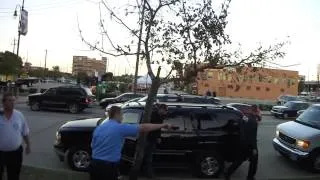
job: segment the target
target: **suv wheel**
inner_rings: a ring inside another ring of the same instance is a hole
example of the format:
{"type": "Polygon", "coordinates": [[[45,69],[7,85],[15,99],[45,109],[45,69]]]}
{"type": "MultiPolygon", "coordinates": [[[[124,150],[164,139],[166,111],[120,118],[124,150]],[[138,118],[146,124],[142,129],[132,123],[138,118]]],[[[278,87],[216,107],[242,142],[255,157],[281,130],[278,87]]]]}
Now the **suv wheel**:
{"type": "Polygon", "coordinates": [[[73,103],[69,105],[69,112],[73,113],[74,114],[78,113],[79,111],[79,105],[75,103],[73,103]]]}
{"type": "Polygon", "coordinates": [[[39,111],[40,109],[40,103],[35,101],[36,102],[31,102],[30,105],[31,110],[34,111],[39,111]]]}
{"type": "Polygon", "coordinates": [[[90,165],[91,157],[91,156],[88,149],[86,148],[74,148],[70,150],[68,154],[68,163],[71,169],[78,171],[87,171],[90,165]]]}
{"type": "Polygon", "coordinates": [[[319,173],[320,173],[320,152],[315,153],[313,156],[312,154],[311,165],[310,163],[311,168],[310,168],[312,172],[319,173]]]}
{"type": "Polygon", "coordinates": [[[197,158],[196,169],[197,167],[197,175],[201,177],[218,177],[223,168],[223,162],[221,158],[215,153],[204,153],[206,154],[199,155],[197,158]]]}
{"type": "Polygon", "coordinates": [[[288,114],[286,113],[284,113],[283,117],[284,119],[288,119],[288,114]]]}

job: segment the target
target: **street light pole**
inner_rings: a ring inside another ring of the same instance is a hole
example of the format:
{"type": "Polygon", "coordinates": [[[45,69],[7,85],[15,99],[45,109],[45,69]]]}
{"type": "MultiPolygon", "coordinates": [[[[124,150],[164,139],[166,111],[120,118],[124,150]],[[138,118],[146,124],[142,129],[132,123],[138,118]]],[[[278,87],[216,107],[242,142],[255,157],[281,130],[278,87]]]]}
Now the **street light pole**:
{"type": "Polygon", "coordinates": [[[24,0],[23,0],[20,12],[19,22],[18,29],[18,36],[17,47],[17,51],[16,55],[19,56],[19,51],[20,43],[20,39],[21,33],[20,33],[21,19],[21,13],[23,9],[24,11],[24,0]]]}

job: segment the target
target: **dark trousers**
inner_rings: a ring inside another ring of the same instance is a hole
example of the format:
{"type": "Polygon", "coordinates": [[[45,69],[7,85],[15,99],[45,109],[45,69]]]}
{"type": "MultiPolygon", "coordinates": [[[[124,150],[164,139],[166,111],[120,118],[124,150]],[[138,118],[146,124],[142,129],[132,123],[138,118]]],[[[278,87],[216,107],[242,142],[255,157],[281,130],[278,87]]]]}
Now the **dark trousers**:
{"type": "Polygon", "coordinates": [[[92,160],[90,166],[91,166],[89,171],[90,175],[90,180],[118,180],[119,173],[118,170],[118,164],[99,160],[92,160]]]}
{"type": "Polygon", "coordinates": [[[19,180],[20,178],[20,172],[22,164],[23,154],[23,150],[22,146],[17,149],[18,150],[12,151],[0,151],[0,180],[4,179],[3,178],[4,172],[4,168],[6,168],[7,175],[7,179],[10,180],[19,180]]]}
{"type": "Polygon", "coordinates": [[[249,167],[247,179],[254,178],[255,176],[257,171],[258,159],[258,151],[256,155],[253,155],[253,149],[251,148],[243,148],[243,150],[242,151],[238,151],[240,152],[236,158],[234,162],[232,162],[232,164],[227,170],[225,174],[228,177],[230,177],[236,170],[244,161],[249,160],[249,167]]]}
{"type": "Polygon", "coordinates": [[[147,141],[146,144],[146,146],[144,150],[143,168],[143,172],[148,176],[153,176],[154,172],[153,171],[153,153],[155,152],[157,143],[156,141],[147,141]]]}

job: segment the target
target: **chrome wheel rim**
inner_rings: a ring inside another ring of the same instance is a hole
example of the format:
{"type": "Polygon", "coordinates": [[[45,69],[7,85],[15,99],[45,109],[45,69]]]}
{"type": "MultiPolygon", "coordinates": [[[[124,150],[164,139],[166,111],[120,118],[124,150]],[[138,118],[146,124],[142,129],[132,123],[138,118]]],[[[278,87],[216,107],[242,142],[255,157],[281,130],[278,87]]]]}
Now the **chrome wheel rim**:
{"type": "Polygon", "coordinates": [[[320,171],[320,155],[318,155],[315,160],[314,163],[314,169],[318,171],[320,171]]]}
{"type": "Polygon", "coordinates": [[[31,109],[34,110],[39,110],[39,103],[34,103],[31,105],[31,109]]]}
{"type": "Polygon", "coordinates": [[[213,157],[207,157],[202,160],[200,166],[201,164],[201,172],[206,175],[209,176],[211,176],[217,173],[218,172],[220,167],[219,168],[219,163],[217,159],[213,157]]]}
{"type": "Polygon", "coordinates": [[[72,157],[74,166],[79,169],[85,169],[89,167],[90,163],[90,156],[88,152],[82,150],[78,150],[80,151],[75,152],[72,157]]]}
{"type": "Polygon", "coordinates": [[[75,113],[79,110],[78,109],[76,104],[74,104],[70,105],[69,109],[70,107],[70,111],[71,113],[75,113]]]}

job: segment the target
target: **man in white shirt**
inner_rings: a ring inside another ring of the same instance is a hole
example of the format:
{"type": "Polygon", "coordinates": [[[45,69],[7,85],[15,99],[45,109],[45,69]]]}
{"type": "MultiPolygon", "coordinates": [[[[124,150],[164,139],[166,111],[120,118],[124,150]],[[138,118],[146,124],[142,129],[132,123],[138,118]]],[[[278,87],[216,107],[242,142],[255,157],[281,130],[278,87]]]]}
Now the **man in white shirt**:
{"type": "Polygon", "coordinates": [[[20,172],[23,156],[23,141],[26,144],[25,149],[25,153],[28,154],[30,153],[29,128],[27,123],[22,113],[14,109],[15,97],[10,93],[5,93],[2,99],[3,109],[0,113],[0,180],[3,178],[4,168],[6,168],[8,180],[19,180],[20,172]]]}

